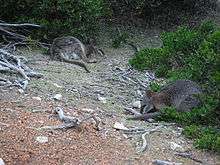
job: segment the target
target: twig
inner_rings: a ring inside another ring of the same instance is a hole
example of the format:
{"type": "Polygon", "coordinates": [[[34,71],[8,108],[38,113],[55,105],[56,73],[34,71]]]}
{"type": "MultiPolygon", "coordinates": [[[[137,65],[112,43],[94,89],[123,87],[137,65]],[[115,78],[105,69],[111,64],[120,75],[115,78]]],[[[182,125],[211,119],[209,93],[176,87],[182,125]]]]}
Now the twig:
{"type": "Polygon", "coordinates": [[[46,126],[38,128],[38,130],[43,130],[47,129],[52,130],[63,129],[67,129],[77,127],[79,126],[84,122],[92,118],[95,121],[97,130],[100,130],[99,124],[100,126],[100,120],[99,120],[93,115],[85,118],[81,120],[79,120],[79,119],[75,117],[69,116],[64,115],[64,113],[62,109],[63,108],[57,107],[55,110],[55,111],[58,115],[59,119],[63,122],[65,122],[61,125],[55,126],[46,126]]]}
{"type": "Polygon", "coordinates": [[[4,123],[0,122],[0,126],[1,125],[8,127],[11,125],[4,123]]]}
{"type": "Polygon", "coordinates": [[[140,115],[142,114],[131,108],[125,107],[124,107],[125,110],[133,114],[134,115],[140,115]]]}
{"type": "Polygon", "coordinates": [[[152,163],[155,165],[182,165],[182,163],[171,162],[162,160],[154,160],[152,163]]]}
{"type": "Polygon", "coordinates": [[[151,130],[147,131],[146,132],[142,134],[142,146],[140,150],[137,152],[141,153],[139,152],[144,152],[147,148],[147,144],[146,135],[150,135],[148,134],[158,131],[158,129],[162,127],[163,126],[159,126],[151,130]]]}
{"type": "Polygon", "coordinates": [[[175,155],[185,158],[187,158],[195,161],[196,162],[203,164],[203,161],[195,158],[193,156],[191,153],[185,153],[187,152],[183,153],[175,153],[175,155]]]}
{"type": "Polygon", "coordinates": [[[4,23],[0,23],[0,26],[5,26],[9,27],[7,26],[12,27],[32,27],[41,28],[41,26],[40,25],[27,23],[17,24],[4,23]]]}

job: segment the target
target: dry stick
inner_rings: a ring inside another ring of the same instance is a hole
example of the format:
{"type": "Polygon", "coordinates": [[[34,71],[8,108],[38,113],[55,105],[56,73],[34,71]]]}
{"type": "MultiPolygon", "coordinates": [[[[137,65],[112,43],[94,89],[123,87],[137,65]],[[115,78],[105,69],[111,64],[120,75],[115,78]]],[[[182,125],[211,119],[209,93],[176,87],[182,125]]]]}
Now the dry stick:
{"type": "Polygon", "coordinates": [[[24,77],[24,79],[29,80],[30,80],[22,69],[17,67],[13,65],[8,62],[7,63],[0,61],[0,64],[4,66],[6,66],[15,71],[24,77]]]}
{"type": "Polygon", "coordinates": [[[162,160],[154,160],[152,163],[155,165],[182,165],[182,163],[171,162],[162,160]]]}
{"type": "Polygon", "coordinates": [[[175,155],[180,156],[184,158],[187,158],[195,161],[196,162],[203,164],[203,161],[198,159],[194,158],[191,153],[175,153],[175,155]]]}
{"type": "Polygon", "coordinates": [[[133,109],[132,108],[124,107],[125,110],[135,115],[140,115],[142,114],[133,109]]]}
{"type": "Polygon", "coordinates": [[[41,26],[40,25],[27,23],[17,24],[4,23],[0,23],[0,26],[4,26],[15,27],[29,27],[27,26],[32,27],[41,28],[41,26]]]}
{"type": "Polygon", "coordinates": [[[0,126],[1,125],[8,127],[11,125],[4,123],[0,122],[0,126]]]}
{"type": "Polygon", "coordinates": [[[55,111],[58,115],[59,119],[64,122],[64,124],[56,126],[46,126],[38,128],[38,130],[47,129],[53,130],[60,129],[67,129],[75,127],[77,127],[84,122],[92,118],[93,118],[96,123],[97,130],[100,130],[99,126],[100,122],[94,115],[88,117],[81,120],[78,119],[78,118],[70,116],[65,116],[63,111],[62,108],[58,107],[55,110],[55,111]]]}
{"type": "Polygon", "coordinates": [[[10,36],[15,37],[15,38],[20,40],[24,40],[27,38],[23,35],[22,35],[15,33],[9,31],[5,29],[0,26],[0,31],[1,31],[5,33],[10,36]]]}
{"type": "Polygon", "coordinates": [[[147,144],[146,135],[150,135],[148,134],[158,131],[158,129],[162,127],[163,126],[159,126],[151,130],[147,131],[146,132],[142,134],[142,139],[143,143],[142,141],[142,146],[140,150],[137,152],[141,153],[139,152],[144,152],[147,148],[147,144]]]}

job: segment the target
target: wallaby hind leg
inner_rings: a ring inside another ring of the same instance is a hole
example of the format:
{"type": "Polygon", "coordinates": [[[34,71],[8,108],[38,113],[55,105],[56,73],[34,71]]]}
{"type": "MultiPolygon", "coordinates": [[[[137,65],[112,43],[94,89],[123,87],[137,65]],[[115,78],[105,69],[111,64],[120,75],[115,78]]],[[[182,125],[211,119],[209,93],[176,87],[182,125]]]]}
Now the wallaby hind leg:
{"type": "Polygon", "coordinates": [[[190,96],[188,97],[177,106],[176,109],[178,112],[190,112],[193,108],[198,107],[201,103],[199,99],[200,98],[198,98],[195,96],[190,96]]]}

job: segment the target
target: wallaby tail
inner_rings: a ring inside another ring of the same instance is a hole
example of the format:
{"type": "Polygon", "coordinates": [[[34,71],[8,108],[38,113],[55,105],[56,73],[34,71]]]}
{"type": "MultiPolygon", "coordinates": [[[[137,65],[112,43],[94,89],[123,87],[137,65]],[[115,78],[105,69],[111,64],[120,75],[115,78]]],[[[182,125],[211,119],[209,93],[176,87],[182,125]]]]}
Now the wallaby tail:
{"type": "Polygon", "coordinates": [[[76,60],[72,60],[71,58],[71,60],[67,58],[61,53],[60,54],[60,55],[63,61],[67,63],[75,64],[79,66],[84,68],[89,74],[90,72],[87,67],[85,63],[82,61],[76,60]]]}

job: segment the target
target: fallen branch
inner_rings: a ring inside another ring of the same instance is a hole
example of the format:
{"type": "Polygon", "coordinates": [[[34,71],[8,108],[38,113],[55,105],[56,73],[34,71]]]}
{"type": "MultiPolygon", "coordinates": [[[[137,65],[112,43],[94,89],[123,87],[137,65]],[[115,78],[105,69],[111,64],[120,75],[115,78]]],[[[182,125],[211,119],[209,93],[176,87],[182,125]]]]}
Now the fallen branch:
{"type": "Polygon", "coordinates": [[[58,115],[59,119],[63,122],[63,124],[56,126],[46,126],[38,128],[38,130],[43,130],[47,129],[52,130],[63,129],[67,129],[74,128],[79,126],[84,122],[92,118],[95,122],[96,123],[95,125],[97,130],[100,130],[100,120],[99,120],[93,115],[92,115],[81,120],[75,117],[69,116],[64,115],[64,113],[62,109],[63,108],[57,107],[55,110],[55,111],[58,115]]]}
{"type": "Polygon", "coordinates": [[[193,157],[192,153],[188,153],[184,152],[185,153],[175,153],[175,155],[185,158],[187,158],[199,163],[203,164],[204,162],[201,160],[197,159],[193,157]]]}
{"type": "Polygon", "coordinates": [[[124,109],[134,115],[140,115],[142,114],[132,108],[124,107],[124,109]]]}
{"type": "Polygon", "coordinates": [[[36,72],[31,69],[25,64],[27,61],[27,59],[23,57],[19,57],[12,54],[6,51],[7,50],[0,49],[0,72],[9,73],[19,74],[23,79],[24,80],[16,80],[13,82],[6,79],[0,78],[0,86],[6,87],[15,86],[22,88],[24,90],[27,88],[28,82],[30,79],[30,77],[35,77],[39,78],[43,76],[42,74],[36,72]]]}
{"type": "Polygon", "coordinates": [[[32,27],[41,28],[41,26],[36,24],[24,23],[20,24],[16,24],[4,23],[0,23],[0,26],[15,27],[32,27]]]}
{"type": "Polygon", "coordinates": [[[155,165],[182,165],[182,163],[171,162],[162,160],[154,160],[152,163],[155,165]]]}
{"type": "Polygon", "coordinates": [[[144,152],[147,148],[148,145],[147,144],[146,135],[148,135],[154,132],[158,131],[158,129],[159,129],[163,126],[159,126],[153,129],[149,130],[142,134],[142,146],[140,150],[137,152],[141,153],[139,152],[144,152]]]}

